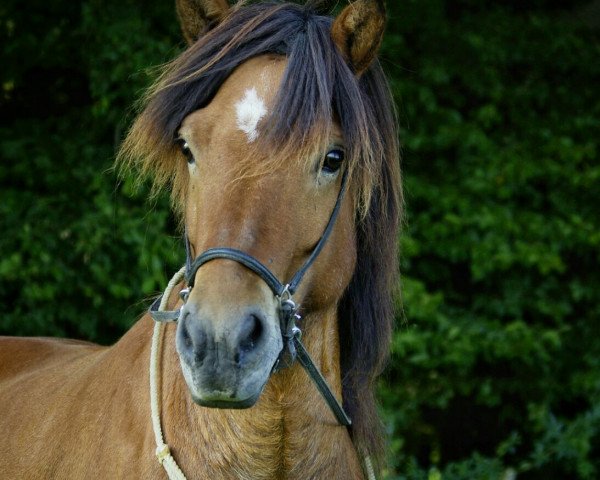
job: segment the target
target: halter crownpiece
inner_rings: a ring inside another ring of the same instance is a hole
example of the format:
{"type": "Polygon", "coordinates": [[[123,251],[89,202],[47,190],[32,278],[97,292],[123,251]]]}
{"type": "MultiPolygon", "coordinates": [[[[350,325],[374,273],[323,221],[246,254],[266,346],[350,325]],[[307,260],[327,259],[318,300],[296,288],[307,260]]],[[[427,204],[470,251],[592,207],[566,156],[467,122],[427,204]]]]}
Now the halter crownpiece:
{"type": "MultiPolygon", "coordinates": [[[[236,249],[225,247],[212,248],[205,251],[192,261],[191,246],[186,232],[185,237],[186,262],[185,275],[188,287],[179,293],[184,304],[194,286],[196,273],[201,266],[215,259],[225,259],[238,262],[258,275],[270,288],[278,300],[278,306],[283,347],[273,367],[273,371],[292,365],[295,360],[299,361],[322,395],[335,416],[339,424],[346,426],[351,426],[351,420],[333,394],[326,381],[314,363],[301,341],[301,331],[296,322],[302,319],[298,313],[299,306],[293,301],[293,296],[304,276],[316,259],[330,236],[339,213],[347,185],[348,169],[343,174],[340,190],[328,222],[322,235],[307,259],[292,277],[289,283],[284,284],[263,264],[259,260],[244,252],[236,249]]],[[[165,311],[159,308],[161,296],[150,306],[149,313],[156,322],[178,321],[181,309],[173,311],[165,311]]]]}

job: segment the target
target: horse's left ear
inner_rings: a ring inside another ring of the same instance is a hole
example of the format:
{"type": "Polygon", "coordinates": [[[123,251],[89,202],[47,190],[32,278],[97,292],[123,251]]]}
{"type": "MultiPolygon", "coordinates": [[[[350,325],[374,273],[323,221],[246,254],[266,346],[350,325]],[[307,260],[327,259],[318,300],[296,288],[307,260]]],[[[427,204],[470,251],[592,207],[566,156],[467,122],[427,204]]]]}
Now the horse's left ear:
{"type": "Polygon", "coordinates": [[[374,59],[380,46],[384,31],[386,15],[384,0],[358,0],[344,8],[334,21],[331,33],[333,40],[357,75],[361,75],[369,66],[374,59]]]}
{"type": "Polygon", "coordinates": [[[183,35],[189,45],[193,44],[201,35],[221,21],[227,14],[230,8],[227,0],[176,0],[176,8],[183,35]]]}

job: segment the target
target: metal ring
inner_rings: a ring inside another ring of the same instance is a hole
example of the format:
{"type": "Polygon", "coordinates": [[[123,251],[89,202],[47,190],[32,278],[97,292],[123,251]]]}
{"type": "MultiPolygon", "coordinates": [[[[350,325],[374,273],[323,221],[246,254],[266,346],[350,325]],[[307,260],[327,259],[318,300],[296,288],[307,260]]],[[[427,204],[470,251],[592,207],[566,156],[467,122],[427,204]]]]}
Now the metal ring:
{"type": "Polygon", "coordinates": [[[287,301],[292,301],[293,304],[294,302],[290,299],[292,299],[292,295],[289,290],[290,286],[289,284],[286,284],[283,289],[282,291],[277,297],[279,300],[280,304],[287,301]],[[285,295],[287,298],[283,299],[285,295]]]}

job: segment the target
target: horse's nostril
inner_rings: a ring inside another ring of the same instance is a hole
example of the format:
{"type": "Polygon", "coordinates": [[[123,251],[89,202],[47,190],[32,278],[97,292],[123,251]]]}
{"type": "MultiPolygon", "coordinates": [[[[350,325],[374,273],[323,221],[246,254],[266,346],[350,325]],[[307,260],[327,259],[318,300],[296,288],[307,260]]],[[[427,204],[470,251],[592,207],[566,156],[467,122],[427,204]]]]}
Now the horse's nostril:
{"type": "Polygon", "coordinates": [[[192,346],[192,341],[188,331],[187,325],[182,328],[182,339],[184,346],[189,350],[192,346]]]}
{"type": "Polygon", "coordinates": [[[207,344],[208,338],[205,330],[201,324],[196,321],[192,321],[187,312],[182,317],[177,332],[177,343],[180,353],[184,354],[188,361],[198,364],[202,363],[207,353],[207,344]]]}
{"type": "Polygon", "coordinates": [[[259,341],[262,334],[263,329],[262,322],[254,315],[249,315],[244,321],[241,332],[240,339],[240,349],[247,351],[252,350],[259,341]]]}
{"type": "Polygon", "coordinates": [[[264,330],[262,319],[252,313],[243,319],[238,338],[238,347],[234,357],[235,362],[239,364],[244,359],[245,355],[255,350],[257,346],[260,343],[264,330]]]}

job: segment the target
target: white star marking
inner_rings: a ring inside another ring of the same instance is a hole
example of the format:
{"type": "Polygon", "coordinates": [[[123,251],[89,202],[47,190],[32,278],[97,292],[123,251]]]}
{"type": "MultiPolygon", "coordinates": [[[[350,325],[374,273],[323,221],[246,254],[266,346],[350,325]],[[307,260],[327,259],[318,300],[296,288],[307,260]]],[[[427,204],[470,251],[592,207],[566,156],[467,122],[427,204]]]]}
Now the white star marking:
{"type": "Polygon", "coordinates": [[[263,101],[258,95],[255,88],[247,89],[243,98],[235,104],[236,112],[237,125],[239,129],[246,133],[249,143],[255,141],[258,137],[257,127],[260,120],[267,114],[267,110],[263,101]]]}

